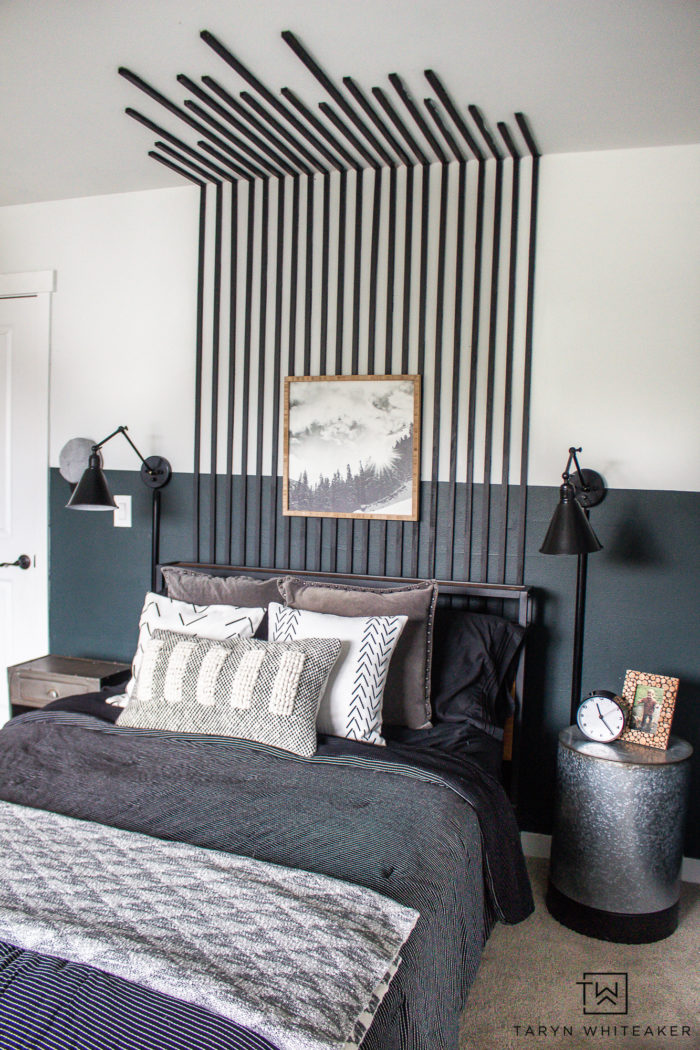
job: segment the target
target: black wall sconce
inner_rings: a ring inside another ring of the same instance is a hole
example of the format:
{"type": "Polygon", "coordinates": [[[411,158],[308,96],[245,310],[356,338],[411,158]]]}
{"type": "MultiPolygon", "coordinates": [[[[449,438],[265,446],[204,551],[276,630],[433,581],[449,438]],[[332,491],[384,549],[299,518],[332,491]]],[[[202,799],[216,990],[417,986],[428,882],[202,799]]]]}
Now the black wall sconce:
{"type": "Polygon", "coordinates": [[[70,509],[92,511],[116,510],[117,505],[110,491],[102,466],[102,461],[98,451],[109,441],[118,434],[122,434],[134,450],[141,461],[141,479],[152,492],[152,541],[151,564],[151,591],[156,589],[156,576],[159,557],[160,509],[161,490],[170,480],[172,472],[170,463],[162,457],[156,456],[144,458],[128,435],[126,426],[120,426],[103,440],[93,445],[90,453],[88,465],[66,506],[70,509]]]}
{"type": "Polygon", "coordinates": [[[556,507],[540,552],[549,555],[577,555],[576,609],[575,614],[570,719],[571,724],[575,722],[578,705],[580,701],[588,554],[598,552],[602,547],[590,524],[588,517],[589,509],[599,504],[605,496],[606,488],[602,476],[592,469],[581,469],[576,455],[583,449],[570,447],[561,487],[559,503],[556,507]],[[573,463],[575,470],[574,474],[569,472],[573,463]]]}

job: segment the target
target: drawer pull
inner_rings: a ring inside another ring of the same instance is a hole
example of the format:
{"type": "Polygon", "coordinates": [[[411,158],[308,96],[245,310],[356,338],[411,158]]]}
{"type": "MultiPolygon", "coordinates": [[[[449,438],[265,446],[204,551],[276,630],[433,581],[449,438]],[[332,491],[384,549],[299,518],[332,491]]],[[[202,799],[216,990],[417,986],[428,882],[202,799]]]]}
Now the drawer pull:
{"type": "Polygon", "coordinates": [[[48,691],[48,697],[55,700],[55,699],[59,698],[59,691],[54,688],[53,688],[48,691]]]}

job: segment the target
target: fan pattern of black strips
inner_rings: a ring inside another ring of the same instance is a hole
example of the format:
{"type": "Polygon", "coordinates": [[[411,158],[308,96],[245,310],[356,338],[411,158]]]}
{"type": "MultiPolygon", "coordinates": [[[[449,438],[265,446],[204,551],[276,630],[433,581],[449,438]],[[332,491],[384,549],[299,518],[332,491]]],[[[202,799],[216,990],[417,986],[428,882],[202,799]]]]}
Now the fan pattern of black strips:
{"type": "Polygon", "coordinates": [[[327,96],[315,112],[287,87],[275,95],[214,34],[203,30],[200,37],[222,61],[227,83],[206,74],[199,83],[184,74],[176,78],[188,95],[181,106],[125,67],[118,72],[157,104],[156,120],[130,106],[125,112],[158,137],[149,155],[199,187],[199,264],[195,402],[194,550],[197,560],[349,572],[523,582],[535,246],[540,154],[524,114],[516,113],[517,134],[500,121],[494,134],[477,106],[459,107],[434,71],[424,73],[433,96],[418,103],[397,73],[368,93],[349,75],[337,86],[291,31],[281,36],[327,96]],[[420,523],[282,518],[279,471],[281,378],[286,374],[387,374],[408,373],[409,365],[433,382],[424,385],[423,416],[432,418],[432,429],[424,443],[420,523]],[[445,418],[444,377],[452,384],[449,418],[445,418]],[[470,186],[476,203],[473,213],[466,207],[470,186]],[[447,218],[458,227],[453,244],[447,218]],[[450,440],[441,444],[439,437],[449,427],[450,440]],[[518,329],[516,306],[524,318],[518,329]]]}

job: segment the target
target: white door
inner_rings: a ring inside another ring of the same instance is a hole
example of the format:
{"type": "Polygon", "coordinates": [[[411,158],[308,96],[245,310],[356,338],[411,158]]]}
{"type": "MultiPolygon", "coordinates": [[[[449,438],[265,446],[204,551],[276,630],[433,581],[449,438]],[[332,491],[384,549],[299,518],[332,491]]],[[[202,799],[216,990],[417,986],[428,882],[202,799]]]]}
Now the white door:
{"type": "Polygon", "coordinates": [[[27,555],[32,563],[28,569],[13,566],[0,568],[0,725],[9,717],[6,667],[48,653],[48,390],[50,294],[44,288],[48,275],[0,275],[0,563],[13,563],[20,555],[27,555]],[[2,294],[33,287],[43,289],[36,294],[2,294]]]}

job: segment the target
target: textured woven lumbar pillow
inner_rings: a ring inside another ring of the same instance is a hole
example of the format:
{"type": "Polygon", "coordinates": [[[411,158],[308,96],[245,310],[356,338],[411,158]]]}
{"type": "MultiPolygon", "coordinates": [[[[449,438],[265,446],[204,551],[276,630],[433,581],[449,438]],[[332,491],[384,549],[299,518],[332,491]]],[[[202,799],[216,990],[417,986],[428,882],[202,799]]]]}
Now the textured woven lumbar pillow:
{"type": "Polygon", "coordinates": [[[118,725],[241,737],[310,757],[316,750],[316,716],[320,697],[341,648],[339,639],[306,639],[286,644],[239,638],[219,642],[157,629],[145,645],[131,700],[118,719],[118,725]]]}
{"type": "Polygon", "coordinates": [[[145,645],[157,630],[173,630],[185,634],[215,640],[224,640],[236,637],[252,638],[266,611],[262,608],[240,608],[229,605],[203,605],[186,602],[149,592],[146,596],[139,621],[139,633],[136,651],[132,663],[132,676],[125,690],[124,704],[130,700],[139,670],[145,645]]]}
{"type": "Polygon", "coordinates": [[[272,640],[283,641],[312,637],[317,638],[330,637],[339,638],[343,641],[342,653],[330,676],[318,713],[317,728],[322,733],[382,745],[382,699],[392,654],[407,620],[407,616],[365,617],[339,616],[296,609],[271,603],[269,607],[269,635],[272,640]]]}

